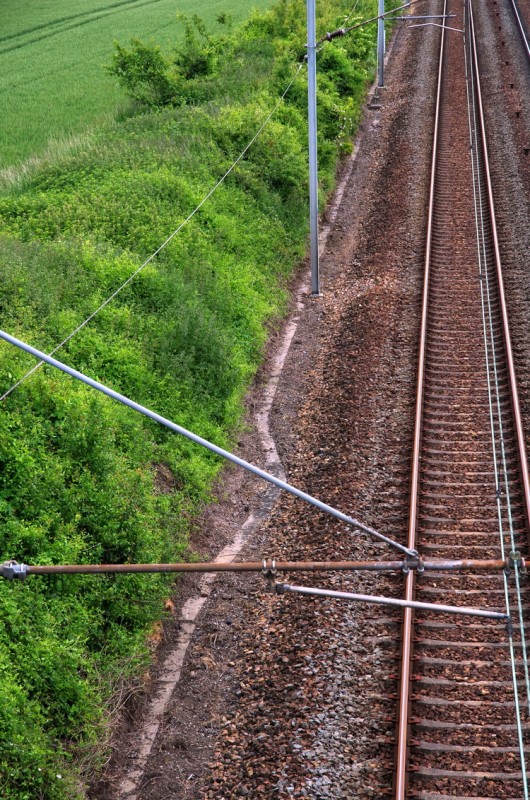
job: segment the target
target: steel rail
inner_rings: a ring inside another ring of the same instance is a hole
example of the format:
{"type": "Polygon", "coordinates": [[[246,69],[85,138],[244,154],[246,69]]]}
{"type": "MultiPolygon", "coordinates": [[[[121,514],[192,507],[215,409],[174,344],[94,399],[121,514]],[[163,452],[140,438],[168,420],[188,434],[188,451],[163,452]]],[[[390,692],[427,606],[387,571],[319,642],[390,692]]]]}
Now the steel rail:
{"type": "MultiPolygon", "coordinates": [[[[407,547],[411,550],[416,550],[416,530],[418,510],[420,452],[421,445],[422,415],[425,375],[425,358],[427,334],[427,321],[433,227],[434,199],[439,130],[443,64],[445,44],[445,19],[441,34],[432,157],[424,271],[423,304],[421,321],[415,418],[412,461],[407,547]]],[[[395,778],[394,793],[396,800],[405,800],[407,789],[407,767],[409,700],[412,654],[413,614],[411,605],[404,608],[402,632],[402,645],[400,677],[395,778]]],[[[409,572],[405,578],[404,599],[409,603],[413,601],[415,590],[415,572],[409,572]]],[[[444,0],[443,15],[447,15],[447,0],[444,0]]]]}
{"type": "Polygon", "coordinates": [[[486,131],[486,127],[479,72],[479,65],[472,12],[472,7],[470,20],[473,33],[472,37],[474,68],[476,76],[476,87],[480,126],[480,133],[483,151],[484,170],[489,210],[489,218],[494,249],[496,271],[505,352],[508,368],[513,415],[516,434],[520,473],[524,491],[524,502],[528,541],[530,542],[530,480],[524,433],[513,356],[506,301],[497,227],[490,168],[486,131]]]}
{"type": "MultiPolygon", "coordinates": [[[[196,562],[125,564],[78,564],[56,565],[28,565],[14,561],[7,561],[0,565],[0,576],[8,579],[21,578],[31,575],[71,575],[151,573],[210,573],[233,572],[301,572],[352,571],[387,572],[406,572],[410,570],[433,572],[460,572],[464,571],[483,572],[510,571],[513,567],[513,559],[439,559],[423,560],[417,559],[389,561],[301,561],[295,562],[270,559],[253,562],[196,562]]],[[[524,559],[518,557],[519,568],[524,570],[526,566],[524,559]]]]}
{"type": "MultiPolygon", "coordinates": [[[[497,231],[488,155],[484,115],[480,85],[478,78],[479,70],[476,41],[473,35],[474,68],[477,76],[477,93],[480,122],[480,134],[483,147],[487,195],[501,311],[504,347],[509,376],[511,398],[519,461],[520,476],[524,491],[524,505],[528,534],[530,517],[530,485],[523,430],[511,344],[497,231]]],[[[424,360],[426,348],[428,301],[432,231],[434,187],[436,165],[445,29],[444,25],[440,50],[434,138],[428,219],[422,318],[421,325],[417,396],[412,466],[410,507],[407,546],[416,550],[416,527],[418,508],[420,453],[424,386],[424,360]]],[[[396,759],[395,800],[405,800],[408,788],[407,765],[409,726],[409,703],[412,649],[413,620],[411,608],[404,611],[402,655],[396,759]]],[[[407,577],[404,599],[409,600],[414,596],[415,575],[412,571],[407,577]]]]}

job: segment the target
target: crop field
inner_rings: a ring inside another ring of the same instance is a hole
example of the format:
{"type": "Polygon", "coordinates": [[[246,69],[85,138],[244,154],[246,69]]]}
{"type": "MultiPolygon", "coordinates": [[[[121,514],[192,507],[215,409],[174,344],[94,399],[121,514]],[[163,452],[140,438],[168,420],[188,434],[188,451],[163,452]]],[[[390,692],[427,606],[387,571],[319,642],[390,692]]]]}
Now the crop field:
{"type": "Polygon", "coordinates": [[[49,142],[67,139],[123,111],[127,104],[124,93],[103,67],[110,62],[115,38],[125,43],[132,35],[168,47],[181,37],[183,25],[177,19],[177,14],[199,14],[211,30],[218,29],[217,16],[225,11],[235,23],[247,16],[251,8],[263,8],[270,5],[270,0],[109,0],[41,0],[20,0],[15,3],[2,3],[2,28],[0,34],[0,54],[2,67],[0,74],[0,170],[43,153],[49,142]]]}

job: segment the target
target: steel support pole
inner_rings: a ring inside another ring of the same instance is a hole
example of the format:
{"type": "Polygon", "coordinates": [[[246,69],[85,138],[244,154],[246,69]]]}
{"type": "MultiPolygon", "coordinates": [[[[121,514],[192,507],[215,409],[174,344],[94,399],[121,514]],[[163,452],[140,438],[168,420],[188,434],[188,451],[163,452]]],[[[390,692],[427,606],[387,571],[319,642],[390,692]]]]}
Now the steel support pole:
{"type": "Polygon", "coordinates": [[[319,234],[318,225],[318,171],[317,148],[317,113],[316,90],[316,17],[315,0],[307,0],[307,51],[308,73],[308,115],[309,137],[309,172],[310,194],[310,250],[311,272],[311,289],[312,295],[320,296],[319,260],[318,245],[319,234]]]}
{"type": "Polygon", "coordinates": [[[378,63],[378,88],[384,88],[384,68],[385,46],[385,33],[384,20],[383,16],[385,12],[385,5],[384,0],[378,0],[378,14],[379,14],[377,30],[377,41],[378,63]]]}
{"type": "Polygon", "coordinates": [[[373,604],[400,607],[408,609],[414,608],[450,614],[471,616],[501,620],[506,622],[511,618],[506,613],[468,607],[451,606],[438,604],[433,604],[410,600],[405,600],[387,597],[351,593],[308,587],[295,586],[281,583],[275,585],[275,589],[278,594],[287,592],[312,596],[318,596],[337,599],[342,599],[373,604]]]}

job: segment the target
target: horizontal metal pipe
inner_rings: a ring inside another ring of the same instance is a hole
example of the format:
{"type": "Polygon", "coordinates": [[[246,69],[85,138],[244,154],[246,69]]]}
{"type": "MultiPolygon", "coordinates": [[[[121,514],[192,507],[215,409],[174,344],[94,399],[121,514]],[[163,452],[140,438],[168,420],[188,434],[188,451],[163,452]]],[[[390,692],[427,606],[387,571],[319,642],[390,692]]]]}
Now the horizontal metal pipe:
{"type": "Polygon", "coordinates": [[[363,602],[374,604],[426,610],[430,611],[497,619],[508,621],[509,615],[499,612],[473,608],[442,605],[378,596],[366,595],[314,588],[295,586],[284,584],[277,584],[275,590],[279,593],[288,592],[306,595],[312,595],[363,602]]]}
{"type": "MultiPolygon", "coordinates": [[[[457,572],[462,570],[481,571],[498,571],[503,570],[509,567],[505,560],[501,559],[482,559],[462,559],[460,560],[426,560],[422,562],[421,567],[426,571],[446,571],[457,572]]],[[[519,563],[521,569],[525,566],[523,558],[519,563]]]]}
{"type": "Polygon", "coordinates": [[[283,572],[312,571],[350,571],[359,570],[380,572],[381,571],[399,571],[403,569],[404,562],[400,561],[390,562],[352,562],[273,562],[251,562],[229,563],[218,562],[157,564],[84,565],[40,566],[27,566],[26,571],[28,575],[64,574],[143,573],[169,572],[173,573],[188,572],[192,573],[223,572],[260,572],[266,569],[272,569],[283,572]]]}
{"type": "MultiPolygon", "coordinates": [[[[265,559],[261,561],[232,563],[216,562],[174,563],[158,564],[113,564],[31,565],[17,564],[18,569],[26,575],[85,574],[168,573],[260,572],[264,569],[271,569],[282,572],[366,571],[381,572],[412,570],[459,572],[463,570],[470,571],[501,571],[509,567],[509,563],[501,559],[491,560],[455,560],[401,561],[273,561],[265,559]]],[[[12,567],[12,562],[5,562],[4,567],[8,572],[12,567]]],[[[525,565],[522,559],[518,562],[520,569],[524,569],[525,565]]]]}
{"type": "Polygon", "coordinates": [[[416,555],[412,551],[352,517],[345,514],[263,470],[169,420],[108,387],[98,382],[5,332],[0,329],[0,337],[11,344],[29,353],[35,357],[121,403],[216,454],[271,483],[339,520],[364,532],[409,555],[416,555]]]}

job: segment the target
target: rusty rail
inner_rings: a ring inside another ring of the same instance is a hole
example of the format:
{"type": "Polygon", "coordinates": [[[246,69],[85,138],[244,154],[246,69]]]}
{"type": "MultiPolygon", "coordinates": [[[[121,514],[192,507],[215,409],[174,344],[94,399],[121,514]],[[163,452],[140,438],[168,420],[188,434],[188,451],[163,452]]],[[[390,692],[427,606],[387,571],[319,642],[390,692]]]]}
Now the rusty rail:
{"type": "MultiPolygon", "coordinates": [[[[407,541],[409,549],[416,550],[416,531],[418,503],[422,410],[424,391],[428,304],[433,225],[434,197],[442,80],[443,59],[445,40],[445,21],[441,35],[433,144],[425,258],[424,267],[424,286],[423,290],[417,389],[411,477],[411,489],[409,509],[409,524],[407,541]]],[[[407,771],[409,687],[411,675],[413,628],[413,610],[409,607],[403,610],[402,645],[399,697],[395,780],[395,800],[405,800],[407,788],[407,771]]],[[[415,589],[415,572],[410,572],[405,578],[404,599],[409,602],[414,599],[415,589]]],[[[447,15],[447,0],[444,0],[443,15],[447,15]]]]}

